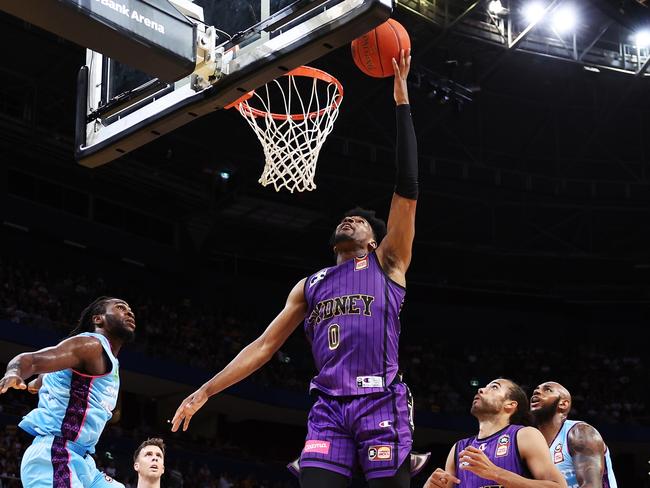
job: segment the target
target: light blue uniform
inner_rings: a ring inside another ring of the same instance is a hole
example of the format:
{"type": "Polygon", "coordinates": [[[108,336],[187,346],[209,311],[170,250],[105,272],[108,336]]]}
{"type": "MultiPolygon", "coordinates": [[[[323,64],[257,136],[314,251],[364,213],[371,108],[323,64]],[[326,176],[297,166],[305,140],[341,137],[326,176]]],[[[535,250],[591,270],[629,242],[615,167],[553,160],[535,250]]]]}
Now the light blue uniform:
{"type": "Polygon", "coordinates": [[[119,388],[119,362],[112,352],[108,341],[103,335],[92,333],[83,333],[78,335],[94,337],[98,339],[111,363],[110,372],[97,376],[86,375],[70,369],[49,373],[44,376],[39,394],[39,406],[24,417],[18,426],[36,438],[24,453],[21,465],[21,480],[24,488],[119,488],[124,486],[98,471],[92,456],[99,438],[117,403],[119,388]]]}
{"type": "MultiPolygon", "coordinates": [[[[572,457],[569,451],[568,438],[569,432],[575,425],[584,422],[572,420],[565,420],[559,432],[550,447],[550,451],[553,462],[567,481],[568,488],[579,488],[579,484],[577,478],[572,457]]],[[[610,454],[606,446],[605,459],[605,467],[603,475],[602,484],[603,488],[617,488],[617,483],[614,474],[610,454]]]]}

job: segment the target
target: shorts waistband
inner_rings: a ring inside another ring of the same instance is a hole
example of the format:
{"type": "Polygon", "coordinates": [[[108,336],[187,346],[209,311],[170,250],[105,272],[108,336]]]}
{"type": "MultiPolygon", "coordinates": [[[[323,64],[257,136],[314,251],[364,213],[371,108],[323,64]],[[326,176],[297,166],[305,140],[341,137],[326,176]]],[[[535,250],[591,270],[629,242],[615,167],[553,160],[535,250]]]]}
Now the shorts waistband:
{"type": "Polygon", "coordinates": [[[57,442],[57,441],[65,446],[65,448],[83,457],[84,457],[90,452],[88,449],[81,445],[72,441],[67,440],[60,436],[55,436],[51,435],[45,436],[40,435],[35,437],[32,443],[36,444],[48,442],[57,442]]]}

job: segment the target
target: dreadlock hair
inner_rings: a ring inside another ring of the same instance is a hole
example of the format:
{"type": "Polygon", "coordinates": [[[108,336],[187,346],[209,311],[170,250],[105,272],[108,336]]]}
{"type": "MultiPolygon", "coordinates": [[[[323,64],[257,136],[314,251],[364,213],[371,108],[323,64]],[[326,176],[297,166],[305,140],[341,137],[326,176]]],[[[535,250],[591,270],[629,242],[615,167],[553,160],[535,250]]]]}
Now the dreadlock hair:
{"type": "MultiPolygon", "coordinates": [[[[372,229],[377,244],[379,245],[385,236],[387,232],[385,221],[377,217],[375,211],[366,209],[360,207],[356,207],[349,210],[344,213],[343,217],[354,216],[358,216],[363,218],[368,222],[372,229]]],[[[330,238],[330,246],[334,246],[336,231],[334,231],[330,238]]]]}
{"type": "Polygon", "coordinates": [[[507,380],[510,381],[511,385],[507,392],[506,398],[517,402],[517,409],[510,415],[510,424],[528,426],[532,425],[532,415],[530,411],[529,400],[524,390],[512,380],[507,380]]]}
{"type": "Polygon", "coordinates": [[[100,315],[106,313],[106,303],[115,298],[104,296],[100,296],[91,303],[82,311],[76,328],[70,333],[68,337],[74,336],[84,332],[94,332],[95,328],[95,324],[93,323],[92,318],[95,315],[100,315]]]}
{"type": "Polygon", "coordinates": [[[135,451],[133,457],[134,464],[137,460],[140,453],[145,447],[150,446],[157,446],[161,451],[164,459],[165,453],[165,445],[163,439],[159,438],[149,438],[141,443],[135,451]]]}

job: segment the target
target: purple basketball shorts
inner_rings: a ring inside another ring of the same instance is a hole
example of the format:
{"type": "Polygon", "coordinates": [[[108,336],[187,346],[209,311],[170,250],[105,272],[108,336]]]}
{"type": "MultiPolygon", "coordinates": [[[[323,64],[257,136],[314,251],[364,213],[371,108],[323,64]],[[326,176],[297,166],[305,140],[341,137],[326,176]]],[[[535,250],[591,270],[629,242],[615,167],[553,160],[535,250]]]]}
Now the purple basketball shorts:
{"type": "Polygon", "coordinates": [[[311,467],[322,468],[350,477],[355,468],[359,467],[367,479],[393,476],[411,451],[413,426],[412,421],[412,402],[408,387],[403,383],[394,383],[383,392],[359,396],[335,397],[320,395],[311,410],[308,419],[308,431],[305,445],[301,454],[300,468],[311,467]]]}

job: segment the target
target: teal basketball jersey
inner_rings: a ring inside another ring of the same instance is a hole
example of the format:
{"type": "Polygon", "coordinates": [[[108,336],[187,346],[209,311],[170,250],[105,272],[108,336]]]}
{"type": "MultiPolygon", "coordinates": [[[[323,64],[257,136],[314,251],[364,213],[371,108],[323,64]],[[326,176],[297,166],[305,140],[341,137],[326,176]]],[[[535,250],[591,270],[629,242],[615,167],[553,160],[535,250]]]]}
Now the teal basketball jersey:
{"type": "Polygon", "coordinates": [[[106,424],[111,417],[117,402],[120,383],[119,378],[119,362],[112,352],[109,342],[103,335],[94,333],[83,333],[78,335],[94,337],[98,339],[111,363],[110,371],[103,375],[96,376],[88,375],[70,369],[49,373],[44,376],[39,394],[39,405],[22,419],[19,425],[22,429],[34,436],[57,436],[74,443],[88,452],[92,453],[106,424]]]}
{"type": "MultiPolygon", "coordinates": [[[[579,488],[579,484],[577,478],[572,457],[569,450],[568,439],[569,432],[575,425],[584,422],[572,420],[565,420],[561,428],[556,437],[550,446],[550,451],[552,459],[555,465],[567,481],[568,488],[579,488]]],[[[602,483],[603,488],[617,488],[617,484],[612,467],[611,457],[609,451],[606,446],[605,459],[605,466],[602,483]]]]}

